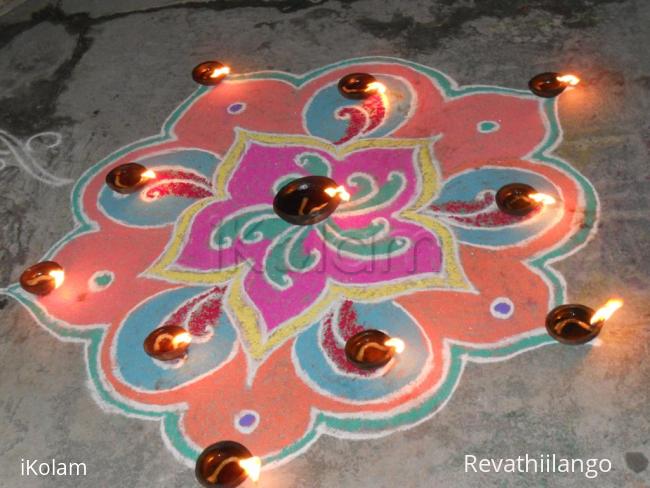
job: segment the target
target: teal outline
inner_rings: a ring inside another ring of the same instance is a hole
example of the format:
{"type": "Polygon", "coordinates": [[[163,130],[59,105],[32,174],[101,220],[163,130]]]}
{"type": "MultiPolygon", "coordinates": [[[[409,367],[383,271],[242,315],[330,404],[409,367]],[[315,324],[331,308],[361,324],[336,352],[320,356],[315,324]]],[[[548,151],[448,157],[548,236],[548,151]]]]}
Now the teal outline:
{"type": "MultiPolygon", "coordinates": [[[[574,252],[587,242],[595,227],[599,212],[599,205],[595,190],[585,177],[563,160],[547,154],[562,138],[554,99],[538,99],[525,90],[475,85],[458,88],[455,82],[439,71],[417,63],[391,57],[374,56],[344,60],[298,76],[283,72],[269,71],[231,75],[228,80],[276,79],[299,87],[332,70],[350,65],[374,63],[390,63],[409,67],[430,77],[448,98],[455,98],[475,93],[491,93],[513,95],[524,98],[537,99],[548,121],[547,139],[530,155],[530,159],[547,163],[565,171],[579,183],[584,193],[585,203],[585,220],[581,228],[559,247],[526,262],[531,266],[541,271],[553,288],[552,296],[555,306],[565,301],[565,290],[559,272],[551,268],[550,264],[574,252]]],[[[294,457],[316,440],[325,427],[337,432],[361,432],[371,434],[415,424],[434,414],[450,397],[460,380],[465,362],[472,359],[504,359],[515,354],[553,342],[541,329],[506,345],[494,348],[452,344],[449,349],[449,368],[446,377],[432,397],[408,411],[398,413],[388,418],[342,418],[322,412],[317,414],[308,432],[299,440],[275,454],[267,456],[264,464],[280,462],[294,457]]],[[[21,290],[18,283],[0,291],[14,298],[28,309],[41,325],[60,339],[84,341],[86,348],[86,368],[98,395],[107,404],[118,408],[126,414],[156,420],[162,420],[163,431],[178,454],[192,464],[200,452],[187,442],[180,428],[181,413],[173,411],[150,411],[127,404],[104,387],[99,374],[99,353],[103,335],[103,325],[82,328],[66,327],[46,313],[32,297],[21,290]]],[[[201,86],[176,108],[164,123],[158,135],[139,140],[112,153],[87,170],[76,183],[71,194],[71,205],[76,227],[54,244],[43,258],[48,259],[59,249],[77,236],[97,230],[95,223],[87,219],[82,208],[82,196],[85,184],[107,165],[129,152],[174,139],[173,129],[177,121],[196,100],[211,88],[201,86]]]]}

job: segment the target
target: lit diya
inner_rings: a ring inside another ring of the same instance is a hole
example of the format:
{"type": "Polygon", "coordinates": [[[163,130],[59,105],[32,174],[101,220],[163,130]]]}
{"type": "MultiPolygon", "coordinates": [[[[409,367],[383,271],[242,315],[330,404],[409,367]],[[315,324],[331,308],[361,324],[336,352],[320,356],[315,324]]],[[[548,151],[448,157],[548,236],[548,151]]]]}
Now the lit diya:
{"type": "Polygon", "coordinates": [[[175,325],[166,325],[156,329],[147,336],[143,344],[146,353],[155,359],[162,361],[167,361],[180,360],[185,358],[192,339],[190,334],[185,328],[175,325]]]}
{"type": "Polygon", "coordinates": [[[259,457],[253,456],[245,446],[233,441],[220,441],[205,448],[196,461],[195,474],[198,481],[205,487],[234,488],[249,478],[254,481],[258,481],[261,469],[261,461],[259,457]]]}
{"type": "Polygon", "coordinates": [[[43,296],[48,294],[58,287],[63,283],[65,275],[63,268],[58,263],[51,261],[42,261],[26,269],[20,276],[20,285],[26,291],[33,294],[43,296]]]}
{"type": "Polygon", "coordinates": [[[348,360],[361,369],[376,369],[388,364],[395,355],[403,352],[405,345],[401,339],[397,338],[392,338],[383,332],[375,329],[368,329],[354,335],[346,342],[345,351],[348,360]]]}
{"type": "Polygon", "coordinates": [[[232,70],[227,66],[218,61],[206,61],[197,65],[192,72],[192,78],[198,84],[210,86],[219,84],[232,70]]]}
{"type": "Polygon", "coordinates": [[[342,201],[348,201],[350,197],[349,193],[330,178],[322,176],[307,176],[290,182],[279,190],[274,199],[273,204],[274,212],[284,220],[295,225],[311,225],[322,221],[331,215],[342,201]]]}
{"type": "Polygon", "coordinates": [[[546,319],[546,327],[550,336],[562,343],[573,345],[583,344],[595,338],[600,332],[606,320],[610,318],[614,312],[623,305],[623,301],[619,299],[611,299],[602,307],[596,311],[586,306],[578,304],[572,304],[562,305],[550,311],[546,319]]]}
{"type": "Polygon", "coordinates": [[[112,169],[106,176],[106,184],[114,191],[123,194],[129,194],[138,191],[152,179],[156,177],[155,172],[146,168],[140,164],[132,162],[120,165],[112,169]]]}
{"type": "Polygon", "coordinates": [[[385,93],[386,89],[385,85],[377,81],[375,77],[367,73],[352,73],[345,76],[339,81],[338,86],[339,91],[345,98],[352,99],[364,99],[377,94],[381,94],[385,93]]]}
{"type": "Polygon", "coordinates": [[[513,183],[504,186],[498,190],[495,197],[498,208],[505,213],[516,216],[522,216],[526,215],[540,206],[554,204],[556,200],[552,196],[537,192],[532,186],[521,183],[513,183]]]}
{"type": "Polygon", "coordinates": [[[529,81],[529,88],[535,95],[546,98],[552,98],[563,92],[566,88],[576,86],[580,81],[580,79],[574,75],[570,74],[563,75],[555,72],[546,72],[537,75],[529,81]]]}

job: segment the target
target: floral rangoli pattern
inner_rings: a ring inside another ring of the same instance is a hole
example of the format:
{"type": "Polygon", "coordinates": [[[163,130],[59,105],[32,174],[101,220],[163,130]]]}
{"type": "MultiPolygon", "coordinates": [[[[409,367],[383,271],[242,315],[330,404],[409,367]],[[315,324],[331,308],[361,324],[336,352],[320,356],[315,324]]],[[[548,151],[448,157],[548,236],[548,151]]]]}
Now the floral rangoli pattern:
{"type": "Polygon", "coordinates": [[[161,421],[166,446],[191,466],[203,447],[222,438],[240,441],[272,467],[305,451],[322,433],[342,437],[374,437],[412,426],[434,415],[454,392],[467,361],[498,361],[551,342],[543,330],[546,312],[565,298],[565,284],[551,264],[582,247],[594,230],[599,206],[593,187],[574,168],[551,153],[561,139],[555,100],[539,99],[524,91],[486,86],[460,87],[437,70],[395,58],[363,58],[336,63],[299,77],[275,71],[232,76],[216,87],[200,88],[169,117],[160,134],[124,147],[89,169],[75,185],[72,202],[77,227],[45,256],[62,264],[68,274],[62,287],[42,299],[26,295],[16,284],[4,290],[25,305],[42,325],[60,339],[85,342],[88,374],[100,401],[127,414],[161,421]],[[346,186],[352,197],[328,219],[314,226],[295,227],[278,218],[271,209],[274,193],[292,178],[323,174],[346,186]],[[407,351],[386,370],[370,373],[357,369],[344,359],[344,340],[364,328],[379,328],[406,341],[407,351]],[[186,326],[194,338],[187,360],[176,368],[165,367],[144,354],[141,343],[151,330],[168,323],[186,326]],[[560,203],[523,217],[507,217],[497,209],[493,196],[499,187],[517,180],[556,197],[560,203]],[[114,166],[134,160],[157,172],[158,178],[136,194],[113,194],[102,182],[114,166]],[[339,78],[352,71],[370,72],[388,87],[386,94],[359,101],[344,100],[335,88],[339,78]]]}

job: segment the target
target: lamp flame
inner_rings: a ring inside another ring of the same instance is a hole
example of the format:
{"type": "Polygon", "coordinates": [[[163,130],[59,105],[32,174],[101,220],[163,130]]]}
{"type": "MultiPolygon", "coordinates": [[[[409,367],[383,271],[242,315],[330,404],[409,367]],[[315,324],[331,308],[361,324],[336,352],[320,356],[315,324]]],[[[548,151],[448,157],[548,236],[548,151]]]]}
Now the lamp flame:
{"type": "Polygon", "coordinates": [[[375,92],[381,94],[385,94],[385,93],[387,89],[386,87],[383,83],[375,81],[368,84],[364,91],[369,92],[375,92]]]}
{"type": "Polygon", "coordinates": [[[252,481],[256,482],[259,480],[261,469],[261,460],[258,456],[254,456],[246,459],[240,459],[238,463],[241,468],[245,471],[247,475],[252,481]]]}
{"type": "Polygon", "coordinates": [[[324,191],[331,197],[338,195],[341,200],[345,201],[349,201],[350,199],[350,195],[345,189],[343,186],[339,186],[336,188],[326,188],[324,191]]]}
{"type": "Polygon", "coordinates": [[[192,339],[191,335],[187,332],[183,332],[174,336],[172,340],[172,345],[173,343],[174,348],[180,347],[180,346],[191,343],[192,339]]]}
{"type": "Polygon", "coordinates": [[[157,175],[156,174],[153,170],[145,170],[141,175],[141,179],[147,179],[147,180],[156,178],[157,175]]]}
{"type": "Polygon", "coordinates": [[[528,195],[529,198],[534,201],[541,204],[546,205],[551,205],[555,203],[556,199],[553,197],[549,195],[542,193],[533,193],[528,195]]]}
{"type": "Polygon", "coordinates": [[[559,76],[556,78],[559,82],[567,84],[569,86],[575,86],[580,82],[580,78],[574,75],[570,74],[566,74],[566,75],[559,76]]]}
{"type": "Polygon", "coordinates": [[[53,270],[48,273],[54,280],[55,284],[55,288],[57,288],[61,286],[64,281],[65,275],[64,271],[62,270],[53,270]]]}
{"type": "Polygon", "coordinates": [[[384,342],[384,346],[390,347],[394,349],[396,353],[400,354],[401,353],[405,350],[405,345],[404,341],[398,338],[390,338],[384,342]]]}
{"type": "Polygon", "coordinates": [[[609,299],[603,307],[599,308],[594,314],[589,322],[593,325],[599,322],[605,321],[609,319],[613,314],[617,310],[623,306],[623,300],[619,299],[609,299]]]}
{"type": "Polygon", "coordinates": [[[228,75],[231,72],[230,67],[226,66],[219,68],[215,68],[209,76],[211,78],[219,78],[219,77],[228,75]]]}

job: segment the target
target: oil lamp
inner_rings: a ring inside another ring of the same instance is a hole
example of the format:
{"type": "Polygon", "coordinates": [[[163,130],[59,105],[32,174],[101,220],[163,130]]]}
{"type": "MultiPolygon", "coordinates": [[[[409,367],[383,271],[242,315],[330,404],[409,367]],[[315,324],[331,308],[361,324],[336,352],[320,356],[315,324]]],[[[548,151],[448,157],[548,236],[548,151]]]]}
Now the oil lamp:
{"type": "Polygon", "coordinates": [[[196,83],[203,85],[217,85],[231,72],[230,68],[218,61],[206,61],[197,65],[192,72],[192,77],[196,83]]]}
{"type": "Polygon", "coordinates": [[[498,208],[502,211],[508,214],[518,216],[524,216],[540,206],[553,204],[556,200],[552,196],[537,192],[532,186],[521,183],[513,183],[504,186],[498,190],[495,197],[498,208]]]}
{"type": "Polygon", "coordinates": [[[63,283],[65,274],[63,269],[58,263],[51,261],[42,261],[26,269],[20,276],[20,285],[26,291],[33,294],[43,296],[48,294],[52,291],[57,288],[63,283]]]}
{"type": "Polygon", "coordinates": [[[397,354],[403,352],[405,345],[401,339],[397,338],[392,338],[383,332],[375,329],[369,329],[358,333],[353,336],[346,342],[345,351],[348,360],[361,369],[376,369],[386,365],[397,354]]]}
{"type": "Polygon", "coordinates": [[[146,168],[140,164],[132,162],[120,165],[112,169],[106,176],[106,184],[113,190],[122,194],[128,194],[136,192],[152,179],[156,177],[155,172],[146,168]]]}
{"type": "Polygon", "coordinates": [[[561,74],[554,72],[546,72],[537,75],[529,81],[529,89],[536,95],[546,98],[552,98],[560,94],[568,87],[574,87],[581,81],[577,76],[570,74],[561,74]]]}
{"type": "Polygon", "coordinates": [[[155,359],[162,361],[168,361],[179,360],[185,358],[191,341],[191,336],[185,328],[175,325],[165,325],[154,330],[147,336],[143,344],[146,353],[155,359]]]}
{"type": "Polygon", "coordinates": [[[611,317],[613,313],[623,305],[623,301],[619,299],[611,299],[602,307],[596,311],[586,306],[578,304],[572,304],[562,305],[550,311],[546,319],[546,327],[549,335],[558,341],[566,344],[577,345],[585,343],[596,337],[600,332],[605,321],[611,317]]]}
{"type": "Polygon", "coordinates": [[[338,84],[338,89],[343,96],[350,99],[364,99],[376,94],[381,94],[385,93],[386,89],[385,85],[377,81],[375,77],[367,73],[352,73],[342,77],[338,84]]]}
{"type": "Polygon", "coordinates": [[[259,457],[253,456],[245,446],[234,441],[221,441],[213,444],[204,449],[196,461],[195,474],[200,484],[206,487],[233,488],[239,485],[248,478],[256,482],[259,478],[261,467],[261,461],[259,457]]]}
{"type": "Polygon", "coordinates": [[[330,178],[322,176],[307,176],[290,182],[279,190],[274,199],[273,206],[276,214],[286,221],[298,225],[310,225],[318,223],[325,219],[335,211],[341,201],[349,201],[350,195],[345,189],[330,178]]]}

